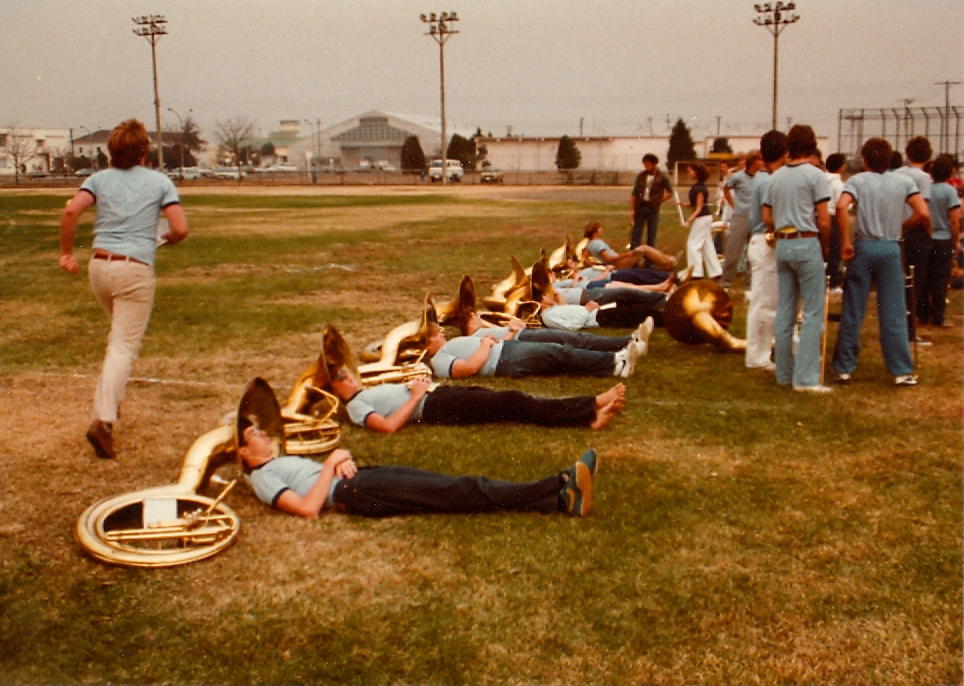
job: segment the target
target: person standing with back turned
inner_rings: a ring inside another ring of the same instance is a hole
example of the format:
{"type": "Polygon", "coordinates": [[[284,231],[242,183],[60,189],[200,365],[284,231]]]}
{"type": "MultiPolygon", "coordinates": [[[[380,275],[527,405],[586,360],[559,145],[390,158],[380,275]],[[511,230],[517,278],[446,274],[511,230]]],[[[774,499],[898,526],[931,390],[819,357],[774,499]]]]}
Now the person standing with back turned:
{"type": "Polygon", "coordinates": [[[821,384],[821,343],[824,324],[825,271],[823,258],[829,247],[830,223],[828,203],[831,196],[826,175],[807,160],[816,149],[816,138],[811,126],[795,125],[787,132],[789,163],[772,175],[763,200],[762,215],[764,223],[775,232],[778,287],[778,300],[775,321],[775,358],[777,383],[785,386],[791,384],[796,391],[823,393],[831,391],[830,387],[821,384]],[[803,313],[798,350],[794,353],[792,341],[798,303],[802,297],[803,313]]]}
{"type": "Polygon", "coordinates": [[[155,252],[159,241],[174,245],[187,237],[188,228],[176,188],[164,174],[145,168],[150,142],[145,126],[136,119],[129,119],[116,126],[108,137],[111,167],[89,177],[69,202],[63,214],[60,233],[60,268],[72,275],[78,274],[78,264],[72,250],[80,214],[96,203],[93,251],[88,267],[89,279],[96,299],[112,320],[106,355],[94,398],[93,421],[85,435],[100,458],[115,458],[112,429],[118,418],[118,410],[151,313],[156,280],[153,267],[155,252]],[[169,230],[158,238],[157,229],[160,211],[169,222],[169,230]]]}

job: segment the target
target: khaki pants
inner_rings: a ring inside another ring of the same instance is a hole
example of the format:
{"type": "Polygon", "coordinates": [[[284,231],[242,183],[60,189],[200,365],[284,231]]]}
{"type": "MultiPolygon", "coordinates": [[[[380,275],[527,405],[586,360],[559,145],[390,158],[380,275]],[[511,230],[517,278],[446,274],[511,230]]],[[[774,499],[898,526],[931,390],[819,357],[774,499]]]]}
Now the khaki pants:
{"type": "Polygon", "coordinates": [[[117,421],[119,405],[124,398],[126,388],[151,312],[156,281],[153,269],[145,264],[129,261],[91,259],[89,265],[89,278],[95,297],[111,319],[111,324],[106,355],[94,398],[93,418],[112,423],[117,421]]]}

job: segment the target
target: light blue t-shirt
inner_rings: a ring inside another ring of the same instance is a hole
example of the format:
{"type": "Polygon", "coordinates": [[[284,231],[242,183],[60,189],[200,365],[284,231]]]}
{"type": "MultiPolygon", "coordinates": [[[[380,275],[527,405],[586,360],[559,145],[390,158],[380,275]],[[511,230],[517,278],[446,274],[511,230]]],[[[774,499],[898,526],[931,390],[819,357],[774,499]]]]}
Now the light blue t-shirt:
{"type": "Polygon", "coordinates": [[[564,330],[575,332],[586,327],[597,327],[596,314],[598,310],[589,311],[586,307],[579,305],[555,305],[544,310],[541,314],[542,321],[546,328],[564,330]]]}
{"type": "MultiPolygon", "coordinates": [[[[451,370],[455,361],[460,360],[464,361],[469,359],[481,345],[481,337],[471,336],[460,336],[449,341],[431,358],[431,365],[436,376],[441,378],[452,379],[451,370]]],[[[504,343],[500,341],[491,347],[488,357],[478,373],[483,376],[494,376],[504,343]]]]}
{"type": "Polygon", "coordinates": [[[490,336],[494,338],[498,341],[502,341],[509,332],[509,327],[479,327],[472,335],[478,338],[482,338],[486,336],[490,336]]]}
{"type": "MultiPolygon", "coordinates": [[[[296,456],[280,456],[256,468],[249,474],[244,475],[246,481],[261,501],[274,507],[282,493],[287,490],[291,490],[304,499],[318,479],[323,465],[310,459],[296,456]]],[[[334,476],[323,509],[329,509],[334,506],[333,492],[340,478],[334,476]]]]}
{"type": "Polygon", "coordinates": [[[603,253],[604,251],[614,252],[608,244],[601,239],[597,238],[592,240],[587,244],[586,248],[589,253],[599,261],[604,262],[603,253]]]}
{"type": "MultiPolygon", "coordinates": [[[[385,418],[391,415],[405,404],[411,396],[411,392],[404,384],[394,383],[385,383],[379,385],[363,389],[356,394],[346,405],[350,420],[356,425],[364,427],[366,419],[370,414],[375,413],[385,418]]],[[[422,397],[409,419],[417,421],[421,419],[426,396],[422,397]]]]}
{"type": "Polygon", "coordinates": [[[945,182],[933,184],[930,190],[930,201],[929,205],[931,220],[933,240],[950,240],[952,237],[949,214],[951,210],[961,206],[961,202],[954,188],[945,182]]]}
{"type": "MultiPolygon", "coordinates": [[[[894,171],[911,178],[915,184],[925,202],[930,202],[931,190],[933,182],[931,176],[926,172],[919,168],[908,165],[906,165],[894,171]]],[[[903,212],[903,220],[905,221],[912,215],[913,211],[910,207],[905,205],[903,212]]]]}
{"type": "Polygon", "coordinates": [[[732,191],[734,214],[748,215],[752,191],[752,185],[754,176],[748,175],[744,169],[729,177],[724,185],[732,191]]]}
{"type": "Polygon", "coordinates": [[[555,292],[557,293],[565,300],[566,304],[573,305],[580,305],[582,296],[584,289],[576,287],[563,287],[558,285],[554,287],[555,292]]]}
{"type": "Polygon", "coordinates": [[[773,213],[775,227],[777,231],[789,227],[795,227],[798,231],[816,233],[818,229],[815,222],[815,207],[821,202],[829,201],[831,196],[827,179],[825,173],[809,163],[799,163],[784,166],[773,174],[765,193],[763,205],[770,207],[773,213]]]}
{"type": "Polygon", "coordinates": [[[96,173],[86,179],[80,189],[91,194],[96,202],[96,211],[93,247],[113,253],[130,257],[153,266],[159,213],[164,208],[179,203],[178,192],[170,179],[163,174],[138,165],[126,170],[111,167],[96,173]]]}
{"type": "Polygon", "coordinates": [[[910,178],[903,174],[879,173],[866,171],[855,175],[846,182],[843,192],[852,196],[857,206],[852,239],[868,239],[896,241],[900,239],[904,208],[908,198],[919,193],[918,188],[910,178]]]}
{"type": "Polygon", "coordinates": [[[762,218],[762,207],[767,187],[769,183],[771,176],[769,172],[760,170],[752,177],[753,182],[751,190],[751,199],[748,213],[751,235],[766,233],[767,227],[762,218]]]}

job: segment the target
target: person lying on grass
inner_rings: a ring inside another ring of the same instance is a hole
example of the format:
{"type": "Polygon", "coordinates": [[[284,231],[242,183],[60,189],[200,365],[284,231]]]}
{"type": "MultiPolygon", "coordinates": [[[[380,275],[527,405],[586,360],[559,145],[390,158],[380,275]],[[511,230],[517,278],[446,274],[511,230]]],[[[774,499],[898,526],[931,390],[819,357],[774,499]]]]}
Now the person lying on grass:
{"type": "Polygon", "coordinates": [[[343,368],[331,380],[332,390],[345,404],[349,417],[353,423],[379,433],[394,433],[411,421],[440,425],[461,425],[504,422],[515,422],[549,426],[587,426],[595,430],[601,429],[622,411],[625,400],[625,386],[619,383],[597,397],[585,396],[558,398],[538,398],[516,390],[498,391],[476,386],[439,386],[431,391],[431,379],[419,378],[405,384],[389,382],[363,389],[356,377],[343,368]]]}
{"type": "Polygon", "coordinates": [[[529,328],[522,320],[515,318],[511,319],[507,326],[489,326],[476,311],[465,320],[461,330],[463,335],[479,337],[489,336],[494,337],[497,341],[514,340],[525,342],[546,343],[554,343],[589,350],[617,352],[626,347],[638,337],[631,335],[609,337],[588,333],[582,333],[544,328],[529,328]]]}
{"type": "Polygon", "coordinates": [[[286,513],[308,518],[317,518],[324,510],[370,517],[442,513],[479,513],[507,511],[553,513],[565,512],[575,517],[588,515],[592,505],[593,479],[598,468],[598,458],[594,449],[589,449],[569,468],[536,481],[524,483],[500,481],[483,476],[465,476],[455,477],[408,467],[392,466],[357,467],[349,450],[334,450],[323,463],[299,456],[275,455],[275,444],[267,434],[250,421],[242,419],[239,424],[247,422],[238,439],[237,455],[246,480],[261,501],[286,513]]]}
{"type": "Polygon", "coordinates": [[[586,250],[591,256],[603,264],[610,265],[617,269],[633,268],[644,265],[647,261],[651,263],[658,269],[670,270],[674,268],[680,259],[662,252],[651,246],[644,244],[623,253],[617,253],[602,239],[603,227],[599,222],[592,221],[586,225],[583,236],[589,240],[586,250]]]}
{"type": "Polygon", "coordinates": [[[649,337],[657,321],[662,324],[662,311],[645,305],[622,305],[615,303],[602,306],[595,302],[590,302],[585,305],[560,304],[553,293],[542,293],[540,297],[540,315],[543,325],[548,328],[574,332],[587,327],[637,328],[633,335],[634,340],[641,343],[639,354],[645,354],[649,337]]]}
{"type": "Polygon", "coordinates": [[[480,374],[484,376],[575,375],[612,376],[629,377],[634,371],[638,355],[636,345],[631,342],[622,350],[615,352],[588,350],[555,343],[541,343],[512,340],[498,340],[493,336],[461,336],[448,341],[443,329],[435,324],[429,324],[427,350],[434,374],[442,378],[461,379],[480,374]]]}

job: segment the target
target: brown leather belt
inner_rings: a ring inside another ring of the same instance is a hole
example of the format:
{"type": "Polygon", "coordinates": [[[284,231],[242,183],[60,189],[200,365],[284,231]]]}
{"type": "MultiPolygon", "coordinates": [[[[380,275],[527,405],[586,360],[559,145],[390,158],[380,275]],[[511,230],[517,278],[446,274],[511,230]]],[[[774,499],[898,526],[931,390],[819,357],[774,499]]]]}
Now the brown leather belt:
{"type": "Polygon", "coordinates": [[[109,253],[94,253],[92,257],[95,259],[100,259],[110,261],[124,261],[147,265],[145,262],[128,256],[109,253]]]}
{"type": "Polygon", "coordinates": [[[818,238],[818,232],[806,232],[793,229],[782,229],[774,233],[777,239],[818,238]]]}

